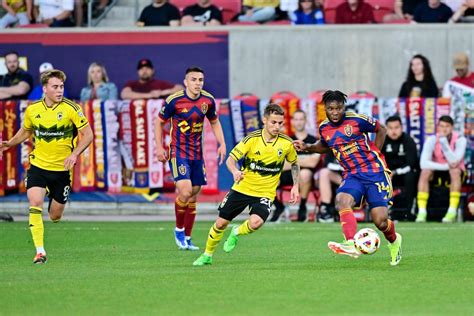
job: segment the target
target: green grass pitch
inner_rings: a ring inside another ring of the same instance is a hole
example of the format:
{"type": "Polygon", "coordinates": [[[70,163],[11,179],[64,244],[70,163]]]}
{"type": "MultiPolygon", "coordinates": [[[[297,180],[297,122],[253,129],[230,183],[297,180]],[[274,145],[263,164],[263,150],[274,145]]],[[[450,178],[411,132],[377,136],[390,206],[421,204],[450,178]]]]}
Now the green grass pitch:
{"type": "MultiPolygon", "coordinates": [[[[387,244],[382,235],[382,247],[376,254],[355,259],[334,255],[326,246],[328,241],[342,239],[339,224],[266,224],[263,229],[251,235],[240,238],[237,248],[230,255],[222,251],[223,239],[215,255],[213,266],[193,267],[192,263],[201,252],[178,251],[174,243],[172,222],[106,223],[63,222],[59,224],[45,223],[48,260],[47,265],[32,265],[34,251],[27,223],[0,223],[0,315],[63,314],[124,315],[149,314],[162,315],[316,315],[337,314],[360,315],[474,315],[474,225],[470,223],[454,225],[401,223],[395,227],[403,236],[403,259],[398,267],[390,267],[387,244]]],[[[211,222],[197,222],[193,238],[198,246],[203,247],[211,222]]],[[[358,227],[374,227],[370,223],[358,227]]]]}

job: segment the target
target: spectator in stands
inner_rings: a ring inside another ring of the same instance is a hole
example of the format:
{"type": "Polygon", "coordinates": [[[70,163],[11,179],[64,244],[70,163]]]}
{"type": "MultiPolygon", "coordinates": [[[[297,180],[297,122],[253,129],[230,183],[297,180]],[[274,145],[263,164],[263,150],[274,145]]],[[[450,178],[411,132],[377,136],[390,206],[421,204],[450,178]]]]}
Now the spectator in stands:
{"type": "Polygon", "coordinates": [[[13,26],[18,23],[20,25],[25,25],[29,24],[32,19],[32,0],[2,0],[2,8],[8,12],[0,19],[0,28],[5,28],[11,26],[13,26]]]}
{"type": "Polygon", "coordinates": [[[445,4],[440,1],[442,0],[429,0],[422,3],[417,6],[415,10],[414,15],[413,21],[419,23],[447,23],[453,14],[452,10],[445,4]]]}
{"type": "MultiPolygon", "coordinates": [[[[320,154],[310,154],[303,152],[298,152],[298,162],[300,166],[299,189],[301,198],[299,207],[297,220],[302,222],[306,220],[307,212],[306,204],[309,192],[310,192],[313,186],[313,177],[320,158],[320,154]]],[[[290,136],[295,140],[302,140],[306,143],[314,144],[317,140],[315,136],[309,134],[306,130],[306,113],[302,110],[296,110],[293,114],[291,121],[291,125],[295,135],[290,136]]],[[[293,185],[293,182],[291,172],[291,165],[285,163],[283,171],[280,178],[280,186],[293,185]]],[[[280,216],[283,212],[285,208],[282,202],[275,198],[274,203],[276,209],[270,221],[277,221],[280,216]]]]}
{"type": "Polygon", "coordinates": [[[405,19],[411,21],[413,18],[414,12],[417,6],[425,0],[395,0],[394,3],[394,13],[392,14],[388,14],[383,17],[383,21],[386,22],[392,22],[392,21],[405,19]]]}
{"type": "Polygon", "coordinates": [[[464,85],[469,87],[474,88],[474,72],[471,72],[469,68],[469,59],[466,53],[456,53],[453,58],[453,67],[458,75],[450,79],[450,80],[464,85]]]}
{"type": "Polygon", "coordinates": [[[438,97],[439,93],[438,88],[432,73],[429,61],[425,56],[418,54],[413,56],[410,62],[407,75],[406,80],[402,85],[399,93],[399,97],[403,98],[412,97],[438,97]]]}
{"type": "Polygon", "coordinates": [[[140,17],[136,24],[138,26],[180,26],[180,13],[178,8],[172,4],[169,3],[168,0],[154,0],[153,3],[145,7],[141,13],[140,17]]]}
{"type": "Polygon", "coordinates": [[[445,1],[446,5],[450,6],[450,7],[454,13],[448,22],[450,23],[465,22],[473,22],[474,12],[474,1],[472,0],[460,0],[455,2],[457,3],[455,4],[459,3],[459,6],[457,7],[450,5],[452,2],[445,1]],[[468,19],[471,18],[470,20],[468,19]]]}
{"type": "Polygon", "coordinates": [[[118,93],[116,85],[114,83],[110,82],[108,77],[107,72],[104,66],[95,62],[89,65],[87,79],[88,85],[81,90],[80,100],[83,102],[90,100],[99,99],[104,101],[107,100],[118,100],[118,93]]]}
{"type": "Polygon", "coordinates": [[[324,166],[318,173],[318,185],[320,193],[320,197],[321,203],[317,217],[317,221],[323,223],[330,223],[334,222],[335,207],[333,201],[333,185],[339,186],[342,181],[342,174],[343,168],[335,157],[331,151],[325,155],[324,166]]]}
{"type": "Polygon", "coordinates": [[[186,7],[183,12],[183,16],[181,19],[181,25],[186,26],[204,26],[209,25],[213,26],[217,25],[221,25],[223,21],[222,14],[221,10],[212,4],[210,0],[198,0],[196,4],[186,7]]]}
{"type": "Polygon", "coordinates": [[[183,89],[183,86],[179,84],[174,84],[167,81],[159,80],[154,78],[155,71],[151,60],[147,59],[141,59],[138,63],[137,67],[139,80],[133,81],[128,81],[121,92],[121,99],[151,99],[164,98],[178,91],[183,89]]]}
{"type": "Polygon", "coordinates": [[[33,86],[33,79],[31,75],[27,72],[19,67],[19,53],[11,51],[4,55],[5,61],[5,65],[7,69],[7,74],[5,74],[0,83],[0,100],[21,100],[26,99],[29,93],[33,86]]]}
{"type": "Polygon", "coordinates": [[[279,0],[243,0],[243,14],[238,17],[239,22],[250,22],[263,23],[267,22],[272,21],[276,18],[277,14],[277,7],[280,5],[279,0]]]}
{"type": "Polygon", "coordinates": [[[347,2],[340,4],[336,9],[335,24],[360,24],[375,23],[373,8],[370,4],[364,2],[364,0],[347,0],[347,2]]]}
{"type": "MultiPolygon", "coordinates": [[[[38,100],[42,98],[43,98],[43,87],[40,82],[40,84],[36,85],[31,91],[28,96],[28,100],[38,100]]],[[[54,68],[52,64],[48,62],[47,62],[40,64],[39,71],[39,78],[41,78],[41,74],[46,71],[51,70],[55,69],[54,68]]],[[[68,94],[65,89],[63,95],[65,98],[69,98],[68,94]]]]}
{"type": "Polygon", "coordinates": [[[321,6],[319,6],[319,0],[299,0],[298,9],[294,11],[289,13],[290,20],[293,22],[291,23],[297,25],[310,24],[325,24],[324,19],[323,10],[321,6]]]}
{"type": "Polygon", "coordinates": [[[72,13],[74,9],[74,0],[63,0],[59,1],[43,0],[34,0],[34,15],[36,22],[40,23],[45,24],[51,27],[70,27],[74,26],[72,19],[72,13]]]}
{"type": "Polygon", "coordinates": [[[449,116],[445,115],[439,118],[437,129],[437,134],[427,138],[423,146],[420,163],[421,171],[420,177],[418,183],[418,192],[417,196],[418,204],[418,214],[415,222],[425,222],[427,215],[427,204],[429,196],[429,182],[434,178],[443,178],[449,175],[450,183],[450,194],[448,211],[442,220],[443,223],[452,223],[456,218],[457,211],[461,194],[462,176],[465,171],[464,159],[467,141],[465,137],[453,131],[454,120],[449,116]]]}
{"type": "MultiPolygon", "coordinates": [[[[419,166],[419,161],[417,149],[415,142],[412,137],[403,132],[402,122],[399,116],[391,116],[386,120],[387,136],[381,151],[384,154],[387,165],[392,172],[392,182],[393,186],[403,188],[404,193],[407,203],[406,211],[400,215],[404,219],[410,219],[413,202],[416,196],[416,184],[418,180],[419,166]]],[[[394,209],[398,206],[394,204],[394,209]]]]}

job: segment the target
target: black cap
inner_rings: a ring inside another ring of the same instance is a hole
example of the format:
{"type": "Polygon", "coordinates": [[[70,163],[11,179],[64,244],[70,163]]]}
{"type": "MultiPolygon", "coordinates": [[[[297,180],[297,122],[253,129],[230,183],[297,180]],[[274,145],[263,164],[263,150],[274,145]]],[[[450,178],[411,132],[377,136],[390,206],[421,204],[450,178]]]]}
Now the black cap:
{"type": "Polygon", "coordinates": [[[138,62],[137,69],[137,70],[141,69],[143,67],[148,67],[152,69],[154,68],[152,63],[151,60],[147,59],[142,59],[138,62]]]}

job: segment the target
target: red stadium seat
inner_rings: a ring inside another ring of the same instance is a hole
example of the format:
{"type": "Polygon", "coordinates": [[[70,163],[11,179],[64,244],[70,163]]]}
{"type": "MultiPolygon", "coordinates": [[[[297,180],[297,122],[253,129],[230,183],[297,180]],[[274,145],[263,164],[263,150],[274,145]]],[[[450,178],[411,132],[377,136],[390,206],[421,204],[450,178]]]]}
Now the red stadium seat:
{"type": "Polygon", "coordinates": [[[233,97],[233,99],[238,100],[256,100],[261,99],[258,96],[252,93],[242,93],[238,95],[233,97]]]}
{"type": "Polygon", "coordinates": [[[334,24],[335,22],[335,11],[337,7],[341,4],[346,2],[346,0],[325,0],[324,3],[324,14],[325,22],[328,24],[334,24]]]}
{"type": "Polygon", "coordinates": [[[275,93],[270,97],[272,101],[278,100],[282,100],[298,99],[298,96],[292,92],[290,91],[280,91],[275,93]]]}
{"type": "MultiPolygon", "coordinates": [[[[241,0],[215,0],[211,3],[216,6],[222,10],[223,20],[223,24],[228,24],[235,15],[241,11],[241,0]]],[[[182,12],[188,6],[196,4],[198,2],[195,0],[172,0],[171,3],[177,7],[182,12]]]]}
{"type": "Polygon", "coordinates": [[[317,90],[312,92],[311,92],[308,98],[316,101],[316,103],[321,103],[322,101],[322,97],[326,90],[317,90]]]}
{"type": "Polygon", "coordinates": [[[367,91],[361,90],[362,91],[357,91],[349,95],[349,98],[354,99],[371,98],[376,98],[376,96],[372,93],[367,91]]]}

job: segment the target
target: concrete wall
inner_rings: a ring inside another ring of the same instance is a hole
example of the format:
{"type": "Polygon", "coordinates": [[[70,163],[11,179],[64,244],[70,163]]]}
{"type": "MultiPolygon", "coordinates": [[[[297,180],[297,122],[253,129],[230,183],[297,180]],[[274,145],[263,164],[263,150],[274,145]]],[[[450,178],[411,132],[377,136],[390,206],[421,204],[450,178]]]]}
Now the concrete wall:
{"type": "Polygon", "coordinates": [[[397,96],[401,85],[406,76],[410,59],[413,54],[420,53],[424,55],[430,60],[435,78],[439,87],[455,74],[451,66],[453,53],[459,51],[474,52],[474,29],[472,24],[456,25],[418,25],[318,26],[305,27],[285,26],[271,27],[263,26],[251,29],[247,27],[234,28],[230,32],[229,48],[230,58],[230,91],[231,97],[243,92],[252,92],[265,99],[278,90],[289,90],[304,98],[312,91],[322,89],[339,89],[349,93],[363,89],[384,97],[397,96]]]}

